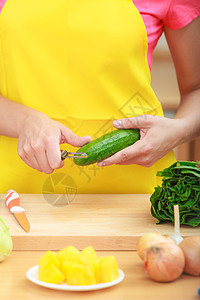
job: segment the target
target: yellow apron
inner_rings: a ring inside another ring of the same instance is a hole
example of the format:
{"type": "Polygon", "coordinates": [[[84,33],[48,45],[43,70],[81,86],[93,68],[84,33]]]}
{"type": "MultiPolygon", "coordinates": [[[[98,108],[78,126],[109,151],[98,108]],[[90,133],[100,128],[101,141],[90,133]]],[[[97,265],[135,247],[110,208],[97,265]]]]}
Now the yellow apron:
{"type": "MultiPolygon", "coordinates": [[[[8,0],[5,5],[0,16],[0,94],[9,99],[36,109],[61,122],[77,134],[81,136],[90,134],[93,140],[113,129],[112,124],[113,119],[135,116],[142,114],[163,115],[162,108],[153,91],[150,84],[150,73],[147,61],[147,36],[145,27],[140,14],[131,0],[29,0],[8,0]]],[[[174,154],[170,153],[150,168],[134,165],[123,166],[117,165],[102,168],[94,165],[82,167],[76,166],[71,159],[66,159],[64,167],[49,175],[37,171],[27,166],[20,158],[17,153],[17,139],[0,136],[0,192],[3,193],[12,188],[21,193],[67,193],[72,188],[76,188],[78,193],[151,193],[157,183],[156,172],[173,163],[175,159],[174,154]]],[[[61,149],[73,150],[77,149],[69,145],[62,145],[61,149]]]]}

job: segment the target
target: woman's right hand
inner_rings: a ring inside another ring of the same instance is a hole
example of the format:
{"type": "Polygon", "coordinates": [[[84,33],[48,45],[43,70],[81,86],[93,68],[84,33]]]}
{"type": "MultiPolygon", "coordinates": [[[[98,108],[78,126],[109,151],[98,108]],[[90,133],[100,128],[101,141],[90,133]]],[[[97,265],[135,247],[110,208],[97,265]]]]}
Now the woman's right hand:
{"type": "Polygon", "coordinates": [[[37,113],[28,115],[25,119],[22,126],[19,134],[18,145],[17,150],[19,155],[24,162],[29,166],[37,170],[48,174],[52,173],[55,169],[60,168],[65,164],[61,159],[60,144],[67,143],[73,146],[79,147],[87,143],[91,140],[90,136],[79,137],[75,134],[68,128],[59,122],[53,120],[48,116],[39,112],[37,113]]]}

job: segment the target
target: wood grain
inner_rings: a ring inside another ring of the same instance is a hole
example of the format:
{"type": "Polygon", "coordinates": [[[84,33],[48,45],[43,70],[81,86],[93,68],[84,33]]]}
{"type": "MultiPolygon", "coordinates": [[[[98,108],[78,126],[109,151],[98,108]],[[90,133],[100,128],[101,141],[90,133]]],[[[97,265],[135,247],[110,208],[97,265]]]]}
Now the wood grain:
{"type": "Polygon", "coordinates": [[[38,286],[27,280],[26,273],[29,268],[37,264],[40,257],[44,252],[36,251],[14,251],[5,261],[1,263],[1,274],[2,274],[0,282],[0,298],[3,300],[36,300],[34,299],[43,300],[43,299],[54,300],[70,299],[77,300],[83,299],[84,300],[98,300],[102,299],[117,300],[171,300],[198,300],[197,290],[200,285],[199,277],[195,277],[183,274],[180,278],[173,282],[169,283],[158,283],[151,280],[142,270],[142,262],[137,255],[135,251],[116,251],[98,252],[98,256],[109,255],[115,255],[119,266],[125,273],[125,278],[120,284],[103,290],[88,292],[72,292],[53,290],[38,286]]]}
{"type": "MultiPolygon", "coordinates": [[[[148,232],[157,232],[169,235],[173,233],[173,224],[166,224],[156,225],[156,220],[150,215],[150,195],[134,195],[90,194],[76,195],[73,201],[68,205],[61,207],[57,207],[49,204],[50,199],[56,200],[59,195],[45,195],[31,194],[20,195],[21,206],[25,208],[26,214],[31,226],[30,232],[26,233],[17,222],[14,216],[10,213],[5,205],[5,195],[0,195],[0,209],[1,215],[9,225],[11,236],[12,236],[15,250],[59,250],[67,245],[72,244],[80,249],[88,245],[92,245],[97,250],[135,250],[137,241],[139,237],[148,232]]],[[[184,236],[195,235],[199,234],[199,228],[192,228],[188,226],[181,226],[181,234],[184,236]]]]}

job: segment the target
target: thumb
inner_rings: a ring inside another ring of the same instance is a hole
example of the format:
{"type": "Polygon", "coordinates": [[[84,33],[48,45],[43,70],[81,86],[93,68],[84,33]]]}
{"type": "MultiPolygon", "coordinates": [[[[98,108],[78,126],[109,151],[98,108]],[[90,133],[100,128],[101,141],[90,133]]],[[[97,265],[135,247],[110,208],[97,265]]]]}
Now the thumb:
{"type": "Polygon", "coordinates": [[[148,128],[152,126],[156,121],[158,117],[155,118],[155,116],[149,115],[142,115],[134,117],[133,117],[121,119],[115,120],[113,122],[113,126],[119,129],[123,129],[137,128],[141,129],[142,128],[148,128]]]}
{"type": "Polygon", "coordinates": [[[71,145],[76,147],[80,147],[87,143],[89,143],[91,141],[91,137],[88,135],[81,137],[72,132],[72,130],[63,125],[62,127],[61,125],[61,131],[62,135],[67,143],[71,145]]]}

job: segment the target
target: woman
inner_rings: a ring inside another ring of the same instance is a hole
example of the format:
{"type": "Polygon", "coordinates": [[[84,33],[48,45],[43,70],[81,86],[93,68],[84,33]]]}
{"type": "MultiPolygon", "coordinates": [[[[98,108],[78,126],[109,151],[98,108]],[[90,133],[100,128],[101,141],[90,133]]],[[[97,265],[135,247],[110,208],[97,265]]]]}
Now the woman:
{"type": "Polygon", "coordinates": [[[56,186],[63,174],[67,174],[79,193],[151,193],[158,182],[156,172],[170,165],[175,159],[172,148],[197,137],[200,131],[199,109],[200,105],[200,44],[199,40],[200,28],[200,4],[198,0],[172,1],[93,0],[89,1],[9,0],[0,2],[3,7],[0,17],[0,39],[1,43],[0,58],[0,135],[0,160],[1,170],[0,179],[1,193],[7,192],[8,188],[14,188],[20,193],[32,193],[51,192],[46,183],[50,177],[56,186]],[[150,85],[150,73],[152,52],[163,30],[164,30],[175,63],[181,98],[181,103],[174,120],[164,118],[161,106],[150,85]],[[140,141],[98,164],[85,167],[76,166],[71,160],[67,159],[64,164],[61,160],[60,147],[69,151],[75,150],[73,146],[78,147],[114,129],[113,125],[117,128],[139,128],[141,133],[140,141]]]}

